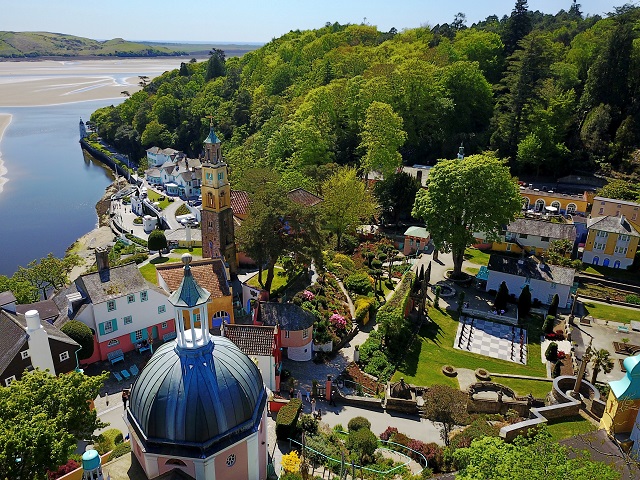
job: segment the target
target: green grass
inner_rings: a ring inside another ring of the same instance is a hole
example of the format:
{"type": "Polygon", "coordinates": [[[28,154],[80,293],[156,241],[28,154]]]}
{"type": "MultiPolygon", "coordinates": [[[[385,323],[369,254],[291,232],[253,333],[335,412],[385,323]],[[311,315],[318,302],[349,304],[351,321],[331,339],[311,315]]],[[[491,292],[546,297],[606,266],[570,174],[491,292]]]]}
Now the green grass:
{"type": "Polygon", "coordinates": [[[480,269],[475,267],[465,267],[464,266],[463,271],[473,276],[477,275],[480,269]]]}
{"type": "Polygon", "coordinates": [[[512,389],[518,396],[526,396],[530,393],[536,398],[545,398],[552,388],[552,382],[541,381],[498,377],[493,377],[492,381],[506,386],[512,389]]]}
{"type": "MultiPolygon", "coordinates": [[[[288,283],[288,281],[283,268],[276,266],[274,271],[274,275],[271,287],[271,293],[288,283]]],[[[248,280],[247,284],[255,288],[262,288],[258,281],[258,274],[257,274],[248,280]]],[[[266,269],[261,276],[264,283],[267,275],[266,269]]]]}
{"type": "Polygon", "coordinates": [[[139,269],[144,278],[153,284],[157,285],[156,265],[166,263],[174,263],[182,261],[180,258],[171,258],[166,256],[160,257],[155,256],[146,264],[139,269]]]}
{"type": "Polygon", "coordinates": [[[454,318],[450,313],[431,308],[428,313],[434,323],[430,323],[423,327],[394,376],[394,381],[402,377],[409,383],[426,386],[434,384],[444,384],[457,388],[460,386],[456,378],[446,377],[441,371],[442,366],[451,365],[457,368],[465,368],[474,370],[478,368],[484,368],[491,372],[517,374],[531,376],[546,377],[546,370],[540,359],[540,320],[536,319],[531,322],[533,326],[528,330],[529,343],[528,347],[529,351],[528,365],[521,365],[455,349],[454,344],[457,327],[457,314],[453,312],[454,318]]]}
{"type": "Polygon", "coordinates": [[[156,192],[152,190],[148,190],[148,197],[151,202],[159,202],[159,205],[161,209],[162,209],[166,208],[169,204],[168,197],[165,195],[161,195],[156,192]],[[165,198],[162,200],[158,200],[163,197],[165,198]]]}
{"type": "Polygon", "coordinates": [[[584,264],[585,266],[584,272],[589,274],[610,277],[618,280],[625,281],[629,280],[637,282],[639,277],[639,272],[632,272],[625,269],[617,269],[603,266],[599,265],[590,265],[584,264]]]}
{"type": "Polygon", "coordinates": [[[191,251],[187,248],[180,248],[174,249],[173,248],[172,253],[184,254],[185,253],[191,253],[194,258],[198,257],[202,258],[202,247],[193,247],[191,251]]]}
{"type": "Polygon", "coordinates": [[[597,430],[597,428],[587,420],[578,415],[553,423],[548,423],[548,430],[556,442],[576,435],[587,433],[597,430]]]}
{"type": "Polygon", "coordinates": [[[488,263],[490,255],[490,252],[485,251],[474,248],[467,248],[464,255],[465,261],[482,266],[486,266],[488,263]]]}
{"type": "Polygon", "coordinates": [[[624,323],[628,323],[633,320],[634,321],[640,320],[640,310],[615,306],[613,305],[607,305],[586,301],[588,302],[583,302],[586,314],[595,318],[600,319],[624,323]]]}

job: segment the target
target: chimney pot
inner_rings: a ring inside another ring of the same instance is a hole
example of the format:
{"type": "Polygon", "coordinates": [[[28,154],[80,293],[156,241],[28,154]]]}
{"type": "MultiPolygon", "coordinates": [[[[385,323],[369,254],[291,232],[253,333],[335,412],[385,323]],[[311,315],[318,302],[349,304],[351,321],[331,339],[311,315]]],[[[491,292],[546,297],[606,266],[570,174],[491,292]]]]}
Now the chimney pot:
{"type": "Polygon", "coordinates": [[[42,327],[40,318],[38,310],[28,310],[25,314],[27,325],[27,332],[29,333],[38,330],[42,327]]]}

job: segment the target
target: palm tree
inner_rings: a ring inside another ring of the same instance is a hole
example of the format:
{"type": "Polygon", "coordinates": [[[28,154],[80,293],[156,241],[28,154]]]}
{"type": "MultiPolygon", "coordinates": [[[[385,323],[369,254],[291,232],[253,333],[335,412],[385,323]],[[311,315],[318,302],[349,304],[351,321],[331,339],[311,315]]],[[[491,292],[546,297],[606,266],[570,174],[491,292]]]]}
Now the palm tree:
{"type": "Polygon", "coordinates": [[[610,373],[614,366],[614,361],[610,357],[610,353],[605,349],[601,349],[599,350],[594,350],[592,354],[591,363],[593,370],[591,382],[592,385],[595,385],[596,381],[598,375],[601,370],[605,373],[610,373]]]}

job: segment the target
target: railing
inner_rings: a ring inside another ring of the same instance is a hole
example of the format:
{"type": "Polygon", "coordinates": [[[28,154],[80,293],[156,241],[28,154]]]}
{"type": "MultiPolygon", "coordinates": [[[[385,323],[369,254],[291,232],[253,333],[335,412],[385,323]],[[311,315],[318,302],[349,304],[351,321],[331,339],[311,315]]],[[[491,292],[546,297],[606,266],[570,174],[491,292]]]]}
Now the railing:
{"type": "Polygon", "coordinates": [[[470,317],[485,319],[490,320],[494,320],[500,322],[512,324],[516,325],[518,322],[517,307],[515,313],[515,317],[508,315],[502,314],[504,315],[495,314],[491,312],[478,310],[469,308],[463,308],[462,313],[470,317]]]}

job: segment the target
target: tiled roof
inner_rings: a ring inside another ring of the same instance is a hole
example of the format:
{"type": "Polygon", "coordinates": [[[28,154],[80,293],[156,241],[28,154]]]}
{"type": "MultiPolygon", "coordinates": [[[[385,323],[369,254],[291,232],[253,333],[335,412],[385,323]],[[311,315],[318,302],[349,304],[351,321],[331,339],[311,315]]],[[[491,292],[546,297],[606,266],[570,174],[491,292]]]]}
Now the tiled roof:
{"type": "MultiPolygon", "coordinates": [[[[47,333],[49,338],[57,340],[71,345],[78,346],[80,345],[64,333],[57,327],[45,321],[43,321],[41,316],[41,324],[44,329],[47,333]]],[[[24,329],[27,327],[26,317],[22,314],[18,314],[14,316],[14,318],[18,325],[24,329]]]]}
{"type": "Polygon", "coordinates": [[[525,187],[520,187],[520,195],[530,195],[548,197],[553,197],[569,199],[574,199],[580,201],[586,201],[585,194],[573,194],[563,193],[552,191],[548,191],[536,189],[532,189],[525,187]]]}
{"type": "Polygon", "coordinates": [[[601,201],[612,203],[637,207],[640,207],[640,203],[635,202],[631,201],[621,200],[608,198],[604,197],[603,197],[598,196],[594,197],[594,206],[596,202],[603,202],[601,201]]]}
{"type": "Polygon", "coordinates": [[[262,302],[259,305],[258,321],[265,325],[272,326],[278,325],[280,329],[284,330],[297,331],[306,329],[313,326],[316,317],[311,313],[297,305],[290,303],[262,302]]]}
{"type": "Polygon", "coordinates": [[[610,216],[603,216],[599,217],[593,217],[587,221],[587,228],[601,231],[636,236],[640,236],[640,234],[627,220],[622,217],[610,216]]]}
{"type": "Polygon", "coordinates": [[[3,310],[0,310],[0,373],[4,371],[20,350],[27,339],[27,335],[25,329],[20,327],[15,318],[15,316],[3,310]]]}
{"type": "Polygon", "coordinates": [[[411,226],[405,231],[404,236],[409,236],[423,238],[429,238],[430,236],[429,232],[426,231],[426,228],[422,227],[415,226],[411,226]]]}
{"type": "Polygon", "coordinates": [[[146,281],[140,272],[135,263],[130,263],[120,266],[112,267],[103,272],[94,272],[80,276],[76,281],[77,290],[85,291],[89,299],[94,305],[130,294],[146,290],[151,288],[151,284],[146,281]]]}
{"type": "Polygon", "coordinates": [[[239,190],[231,190],[230,196],[231,198],[231,205],[234,215],[238,215],[242,216],[247,215],[249,210],[250,200],[248,192],[239,190]]]}
{"type": "Polygon", "coordinates": [[[566,285],[572,286],[574,281],[575,270],[571,268],[557,266],[543,263],[535,257],[528,257],[523,259],[492,254],[488,263],[488,270],[534,279],[566,285]]]}
{"type": "Polygon", "coordinates": [[[302,188],[297,188],[287,193],[287,197],[293,202],[303,206],[311,207],[316,205],[322,202],[323,200],[322,198],[302,188]]]}
{"type": "Polygon", "coordinates": [[[16,307],[16,312],[20,314],[24,314],[30,310],[38,310],[41,320],[46,320],[54,318],[60,315],[60,311],[58,307],[54,301],[50,299],[28,304],[18,305],[16,307]]]}
{"type": "Polygon", "coordinates": [[[246,355],[253,355],[268,356],[272,355],[274,347],[274,336],[275,326],[246,325],[230,324],[224,326],[224,336],[228,338],[246,355]]]}
{"type": "Polygon", "coordinates": [[[6,291],[4,292],[0,292],[0,306],[6,305],[10,303],[16,302],[16,299],[14,295],[11,291],[6,291]]]}
{"type": "Polygon", "coordinates": [[[153,167],[155,168],[151,168],[145,171],[145,175],[153,177],[161,177],[162,173],[159,168],[153,167]]]}
{"type": "Polygon", "coordinates": [[[519,218],[510,223],[506,231],[521,234],[534,235],[544,237],[548,237],[552,239],[566,239],[573,242],[576,237],[576,227],[572,224],[567,224],[553,223],[548,221],[525,218],[519,218]]]}
{"type": "MultiPolygon", "coordinates": [[[[231,295],[230,290],[227,282],[225,268],[221,259],[204,259],[202,260],[193,260],[190,264],[191,272],[195,280],[210,293],[212,298],[219,298],[231,295]]],[[[166,283],[171,292],[175,291],[179,287],[184,275],[184,267],[182,263],[173,263],[169,264],[157,265],[156,268],[158,273],[166,283]]]]}

